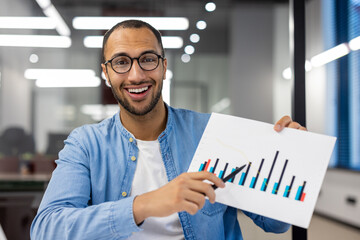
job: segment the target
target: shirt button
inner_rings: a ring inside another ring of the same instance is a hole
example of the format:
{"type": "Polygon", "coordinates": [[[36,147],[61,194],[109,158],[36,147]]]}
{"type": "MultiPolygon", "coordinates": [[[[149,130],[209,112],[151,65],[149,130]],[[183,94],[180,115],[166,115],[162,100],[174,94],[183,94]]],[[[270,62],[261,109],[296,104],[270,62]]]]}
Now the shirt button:
{"type": "Polygon", "coordinates": [[[126,192],[122,192],[122,196],[125,197],[127,196],[127,193],[126,192]]]}
{"type": "Polygon", "coordinates": [[[133,155],[131,158],[132,161],[135,161],[136,159],[135,155],[134,157],[133,155]]]}
{"type": "Polygon", "coordinates": [[[131,142],[133,142],[133,138],[130,137],[129,140],[131,142]]]}

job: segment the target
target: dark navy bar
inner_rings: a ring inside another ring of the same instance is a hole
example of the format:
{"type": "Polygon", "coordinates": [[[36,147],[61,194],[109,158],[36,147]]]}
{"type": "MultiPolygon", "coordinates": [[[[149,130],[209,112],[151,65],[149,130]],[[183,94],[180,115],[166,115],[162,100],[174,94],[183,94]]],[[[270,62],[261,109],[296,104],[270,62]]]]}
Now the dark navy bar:
{"type": "Polygon", "coordinates": [[[202,167],[201,171],[204,171],[205,167],[206,167],[207,161],[205,161],[204,164],[203,169],[202,167]]]}
{"type": "Polygon", "coordinates": [[[228,163],[227,162],[224,168],[223,173],[221,177],[221,179],[223,179],[226,173],[227,167],[228,167],[228,163]]]}
{"type": "Polygon", "coordinates": [[[268,184],[269,184],[271,175],[275,164],[279,153],[279,151],[277,151],[272,165],[267,179],[266,183],[264,187],[264,191],[266,191],[268,184]]]}
{"type": "Polygon", "coordinates": [[[306,182],[307,181],[304,181],[300,194],[299,200],[301,200],[301,198],[303,194],[305,188],[306,182]]]}
{"type": "Polygon", "coordinates": [[[249,170],[251,166],[252,162],[249,162],[249,164],[245,173],[244,179],[243,180],[241,184],[243,186],[246,180],[249,170]]]}
{"type": "Polygon", "coordinates": [[[214,166],[212,170],[212,173],[214,173],[216,168],[219,161],[219,158],[217,158],[217,159],[214,166]]]}
{"type": "Polygon", "coordinates": [[[278,185],[277,186],[274,194],[277,194],[280,187],[281,182],[286,168],[288,161],[289,160],[286,160],[281,174],[280,178],[278,182],[278,185]]]}
{"type": "Polygon", "coordinates": [[[251,187],[255,188],[259,175],[263,165],[264,159],[264,157],[261,162],[260,166],[255,179],[254,182],[253,186],[251,187]]]}
{"type": "Polygon", "coordinates": [[[289,197],[290,192],[291,192],[295,177],[296,176],[293,176],[291,182],[289,186],[289,191],[287,193],[286,197],[289,197]]]}

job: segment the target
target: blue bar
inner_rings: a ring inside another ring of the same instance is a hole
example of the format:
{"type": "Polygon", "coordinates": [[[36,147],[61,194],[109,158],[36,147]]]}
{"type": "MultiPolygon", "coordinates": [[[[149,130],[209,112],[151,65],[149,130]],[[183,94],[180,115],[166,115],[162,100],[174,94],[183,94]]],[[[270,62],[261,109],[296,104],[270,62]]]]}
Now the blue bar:
{"type": "Polygon", "coordinates": [[[213,167],[211,167],[210,170],[211,174],[213,171],[213,167]]]}
{"type": "Polygon", "coordinates": [[[261,191],[265,191],[267,183],[267,178],[264,178],[263,185],[262,183],[261,191]]]}
{"type": "Polygon", "coordinates": [[[285,193],[284,191],[283,197],[289,197],[287,196],[289,191],[289,186],[286,186],[285,193]]]}
{"type": "Polygon", "coordinates": [[[300,186],[299,186],[295,199],[296,200],[300,200],[302,189],[304,187],[300,186]]]}
{"type": "Polygon", "coordinates": [[[254,188],[254,182],[255,184],[256,177],[253,177],[250,185],[250,188],[254,188]]]}
{"type": "Polygon", "coordinates": [[[203,171],[202,170],[204,166],[203,162],[200,166],[199,171],[203,171]]]}
{"type": "Polygon", "coordinates": [[[239,180],[239,185],[243,185],[243,182],[245,177],[245,173],[246,172],[242,173],[240,181],[239,180]]]}
{"type": "MultiPolygon", "coordinates": [[[[233,182],[233,179],[235,178],[232,178],[227,181],[229,182],[233,182]]],[[[235,170],[235,168],[233,168],[231,172],[234,172],[235,170]]]]}
{"type": "Polygon", "coordinates": [[[223,170],[221,170],[218,177],[221,178],[222,178],[223,172],[223,170]]]}
{"type": "Polygon", "coordinates": [[[272,194],[276,194],[276,192],[278,184],[279,183],[275,182],[274,185],[273,189],[272,194]]]}

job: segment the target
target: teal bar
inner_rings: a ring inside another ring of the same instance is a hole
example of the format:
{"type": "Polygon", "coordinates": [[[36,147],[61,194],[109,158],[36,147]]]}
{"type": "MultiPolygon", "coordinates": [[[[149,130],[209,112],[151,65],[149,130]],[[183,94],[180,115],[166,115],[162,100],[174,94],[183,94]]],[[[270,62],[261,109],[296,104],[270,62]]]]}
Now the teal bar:
{"type": "Polygon", "coordinates": [[[272,194],[276,194],[276,190],[278,185],[277,181],[276,183],[275,181],[273,189],[272,194]]]}
{"type": "Polygon", "coordinates": [[[210,170],[211,174],[213,171],[213,167],[211,167],[210,170]]]}
{"type": "MultiPolygon", "coordinates": [[[[233,180],[233,178],[232,178],[228,180],[228,182],[232,182],[233,180]]],[[[233,168],[231,172],[234,172],[235,170],[235,168],[233,168]]]]}
{"type": "Polygon", "coordinates": [[[254,188],[254,185],[256,177],[253,177],[250,185],[250,188],[254,188]]]}
{"type": "Polygon", "coordinates": [[[284,191],[283,197],[289,197],[287,195],[289,191],[289,186],[286,186],[285,193],[284,191]]]}
{"type": "Polygon", "coordinates": [[[199,171],[203,171],[202,170],[204,166],[204,164],[201,164],[199,170],[199,171]]]}
{"type": "Polygon", "coordinates": [[[261,191],[265,191],[265,189],[267,182],[267,178],[264,178],[263,185],[262,183],[261,191]]]}
{"type": "Polygon", "coordinates": [[[300,200],[301,195],[300,197],[300,195],[303,187],[301,186],[299,186],[295,199],[296,200],[300,200]]]}
{"type": "Polygon", "coordinates": [[[239,180],[239,185],[243,185],[243,182],[245,177],[245,173],[242,173],[240,181],[239,180]]]}
{"type": "Polygon", "coordinates": [[[222,169],[219,174],[219,178],[222,178],[223,173],[222,169]]]}

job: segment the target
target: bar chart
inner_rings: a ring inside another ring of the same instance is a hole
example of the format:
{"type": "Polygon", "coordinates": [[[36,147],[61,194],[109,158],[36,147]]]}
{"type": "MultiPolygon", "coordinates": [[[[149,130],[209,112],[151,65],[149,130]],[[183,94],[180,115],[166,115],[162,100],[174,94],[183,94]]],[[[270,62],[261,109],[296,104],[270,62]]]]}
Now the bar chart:
{"type": "Polygon", "coordinates": [[[272,124],[221,114],[212,114],[191,161],[188,171],[192,172],[205,171],[210,172],[223,179],[238,168],[244,166],[236,176],[226,180],[225,188],[216,188],[215,193],[217,202],[243,210],[289,223],[298,226],[307,228],[310,222],[335,142],[336,138],[328,136],[286,128],[280,132],[276,132],[272,124]]]}
{"type": "MultiPolygon", "coordinates": [[[[269,162],[262,158],[259,165],[258,169],[255,169],[255,173],[251,180],[247,181],[247,178],[252,169],[253,162],[249,162],[246,167],[238,176],[227,181],[233,183],[234,183],[242,187],[247,187],[256,190],[264,192],[268,192],[272,194],[281,196],[282,197],[289,198],[290,194],[292,191],[296,177],[295,175],[291,175],[288,185],[282,186],[282,181],[284,177],[289,160],[285,159],[283,166],[280,166],[282,171],[275,171],[279,174],[278,180],[273,182],[271,190],[268,189],[268,186],[271,181],[271,177],[276,178],[273,173],[274,169],[278,167],[276,163],[280,154],[280,151],[276,151],[273,161],[268,165],[271,166],[268,172],[262,171],[263,166],[269,162]],[[257,187],[258,179],[262,179],[262,184],[257,187]],[[261,176],[266,176],[262,178],[261,176]]],[[[199,167],[198,171],[207,171],[213,173],[217,176],[222,179],[228,174],[230,173],[229,166],[229,162],[222,162],[218,157],[215,160],[209,159],[201,163],[199,167]],[[218,168],[221,164],[222,168],[218,168]]],[[[304,202],[306,194],[305,189],[306,181],[300,182],[298,183],[302,185],[297,186],[296,196],[295,194],[292,199],[299,201],[304,202]]],[[[231,172],[235,171],[239,166],[235,166],[231,168],[231,172]]]]}

